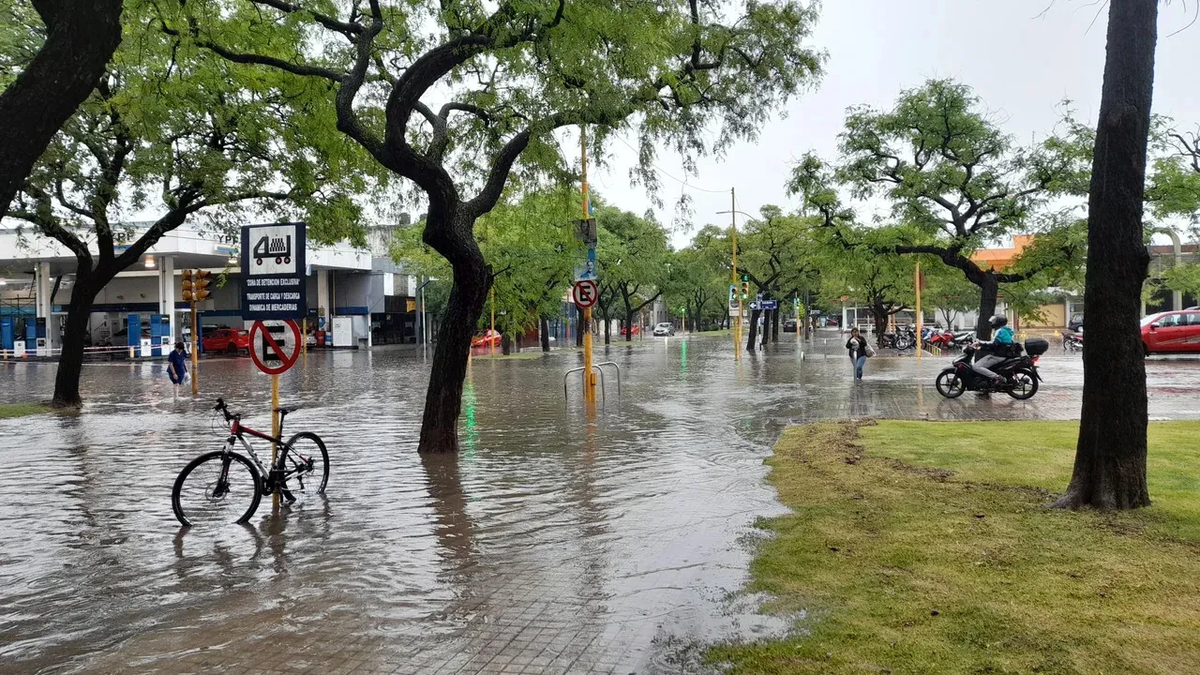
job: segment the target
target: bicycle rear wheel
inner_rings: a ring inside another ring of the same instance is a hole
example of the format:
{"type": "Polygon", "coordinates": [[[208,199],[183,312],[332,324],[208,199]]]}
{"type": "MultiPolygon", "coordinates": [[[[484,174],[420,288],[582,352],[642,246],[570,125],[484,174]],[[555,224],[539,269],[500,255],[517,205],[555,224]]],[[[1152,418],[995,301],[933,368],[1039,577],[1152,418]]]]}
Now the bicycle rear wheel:
{"type": "Polygon", "coordinates": [[[215,451],[197,457],[184,468],[178,476],[172,491],[172,506],[177,519],[185,526],[199,525],[204,526],[246,522],[255,512],[261,499],[262,487],[259,473],[247,458],[233,452],[215,451]]]}
{"type": "Polygon", "coordinates": [[[327,450],[321,438],[312,432],[302,432],[294,435],[287,441],[281,450],[284,454],[282,459],[284,471],[289,474],[286,479],[287,489],[297,498],[324,493],[329,474],[329,463],[327,450]]]}

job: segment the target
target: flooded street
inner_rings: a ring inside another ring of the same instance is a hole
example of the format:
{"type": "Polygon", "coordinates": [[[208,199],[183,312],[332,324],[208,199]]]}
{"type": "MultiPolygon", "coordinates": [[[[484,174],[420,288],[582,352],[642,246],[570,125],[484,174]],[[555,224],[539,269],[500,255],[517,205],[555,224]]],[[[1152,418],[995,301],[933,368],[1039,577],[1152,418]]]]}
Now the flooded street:
{"type": "MultiPolygon", "coordinates": [[[[583,413],[577,378],[565,403],[562,373],[582,362],[579,353],[563,352],[536,359],[474,360],[465,392],[460,457],[422,458],[415,452],[428,370],[418,353],[395,351],[313,353],[282,378],[283,403],[303,407],[287,419],[286,433],[313,430],[326,439],[331,467],[326,498],[271,515],[267,499],[248,525],[181,531],[170,507],[174,476],[192,457],[221,446],[225,434],[209,413],[218,394],[253,427],[270,430],[269,380],[243,358],[201,362],[201,398],[174,397],[162,363],[95,364],[84,369],[85,413],[1,420],[0,525],[0,672],[150,672],[647,673],[698,672],[700,649],[714,641],[774,635],[787,628],[786,619],[757,615],[754,599],[737,596],[748,578],[755,518],[781,513],[762,463],[785,424],[828,417],[1077,418],[1082,368],[1078,356],[1042,359],[1043,389],[1027,403],[1003,397],[944,400],[932,388],[933,377],[950,359],[872,359],[864,382],[855,385],[835,335],[801,359],[791,334],[780,344],[735,364],[729,340],[704,337],[599,347],[597,357],[622,366],[622,397],[609,374],[607,400],[591,425],[583,413]]],[[[1152,417],[1200,418],[1200,362],[1156,359],[1148,364],[1152,417]]],[[[50,398],[53,364],[0,366],[0,402],[50,398]]]]}

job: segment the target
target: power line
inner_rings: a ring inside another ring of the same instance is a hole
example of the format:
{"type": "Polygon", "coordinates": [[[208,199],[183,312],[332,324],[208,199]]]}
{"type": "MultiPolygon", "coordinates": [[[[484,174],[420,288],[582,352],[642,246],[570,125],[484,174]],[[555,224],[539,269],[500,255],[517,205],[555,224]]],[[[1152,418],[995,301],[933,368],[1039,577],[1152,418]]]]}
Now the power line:
{"type": "MultiPolygon", "coordinates": [[[[704,188],[689,184],[686,180],[679,179],[656,164],[652,162],[649,165],[659,173],[677,182],[686,188],[702,192],[714,194],[725,194],[728,190],[716,190],[704,188]]],[[[626,141],[623,137],[618,134],[612,134],[616,138],[624,145],[636,153],[639,151],[626,141]]]]}

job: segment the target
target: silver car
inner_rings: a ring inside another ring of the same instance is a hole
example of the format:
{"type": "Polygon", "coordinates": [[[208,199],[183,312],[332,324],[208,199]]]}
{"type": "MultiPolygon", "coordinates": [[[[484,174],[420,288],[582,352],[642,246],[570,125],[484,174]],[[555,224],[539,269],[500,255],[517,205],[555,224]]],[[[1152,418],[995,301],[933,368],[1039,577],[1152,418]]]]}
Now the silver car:
{"type": "Polygon", "coordinates": [[[656,324],[653,330],[653,335],[657,337],[660,336],[673,336],[675,332],[673,324],[666,322],[656,324]]]}

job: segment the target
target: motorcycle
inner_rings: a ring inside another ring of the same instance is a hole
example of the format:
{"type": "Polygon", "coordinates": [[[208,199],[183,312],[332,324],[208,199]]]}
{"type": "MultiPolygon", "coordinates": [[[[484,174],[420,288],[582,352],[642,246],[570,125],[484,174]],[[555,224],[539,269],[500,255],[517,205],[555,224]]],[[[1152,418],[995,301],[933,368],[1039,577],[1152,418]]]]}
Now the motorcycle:
{"type": "Polygon", "coordinates": [[[903,351],[916,347],[916,333],[914,328],[905,326],[898,329],[895,334],[885,334],[885,343],[891,343],[886,345],[888,346],[903,351]]]}
{"type": "Polygon", "coordinates": [[[1082,331],[1075,333],[1068,333],[1063,335],[1062,347],[1064,352],[1075,353],[1082,352],[1083,348],[1083,336],[1082,331]]]}
{"type": "Polygon", "coordinates": [[[946,398],[957,398],[967,391],[998,392],[1006,393],[1018,400],[1027,400],[1037,393],[1041,379],[1036,365],[1039,358],[1049,347],[1048,341],[1040,338],[1032,338],[1025,342],[1023,354],[1009,357],[990,369],[1002,378],[1003,382],[997,384],[974,370],[972,364],[978,349],[974,344],[965,346],[962,355],[954,360],[952,366],[940,372],[934,382],[938,392],[946,398]]]}
{"type": "Polygon", "coordinates": [[[955,349],[958,345],[955,334],[948,330],[943,331],[936,331],[930,335],[926,342],[928,346],[942,350],[947,351],[955,349]]]}

